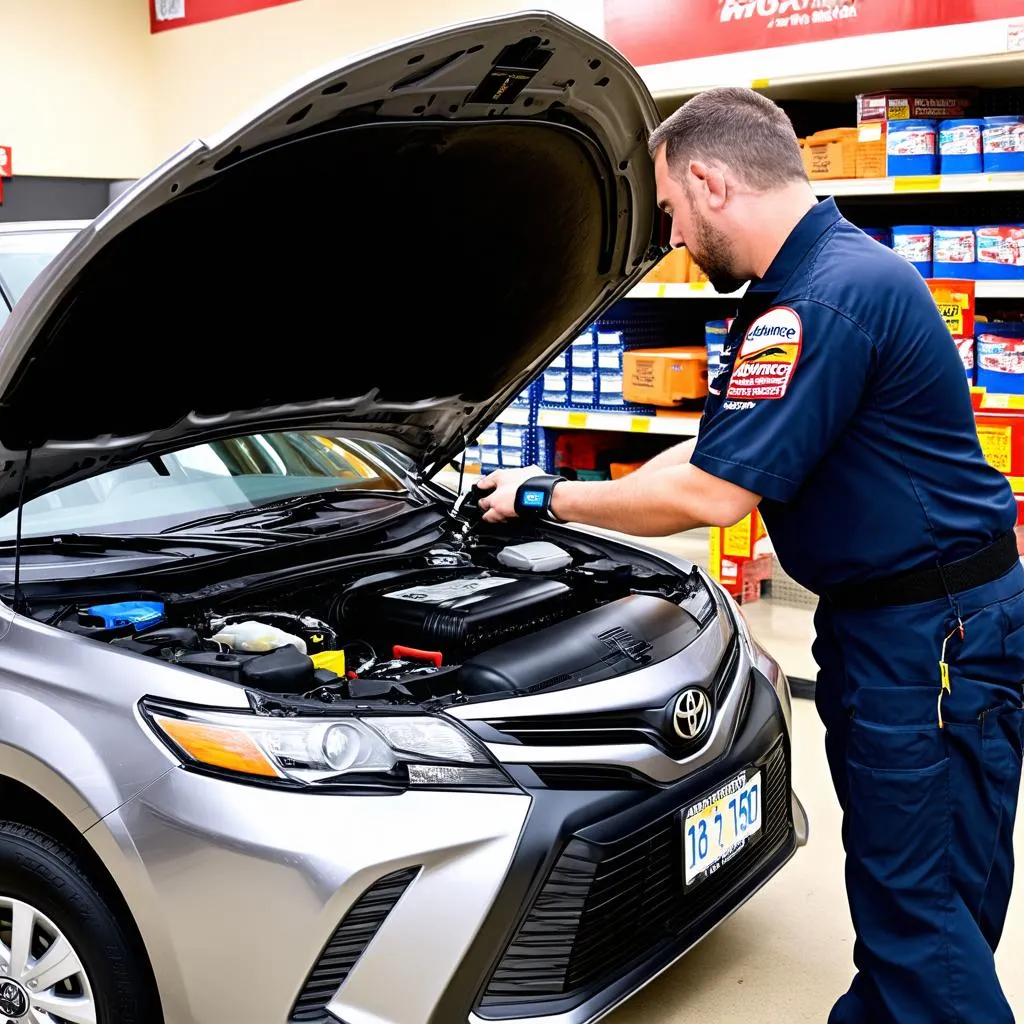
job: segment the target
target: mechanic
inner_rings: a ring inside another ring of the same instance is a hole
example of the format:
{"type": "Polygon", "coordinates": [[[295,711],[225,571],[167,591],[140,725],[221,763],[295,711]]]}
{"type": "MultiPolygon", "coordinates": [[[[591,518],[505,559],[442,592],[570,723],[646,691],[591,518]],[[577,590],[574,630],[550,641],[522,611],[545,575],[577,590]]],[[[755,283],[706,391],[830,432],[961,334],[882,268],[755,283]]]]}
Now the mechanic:
{"type": "Polygon", "coordinates": [[[980,446],[962,362],[930,292],[914,267],[843,219],[832,199],[818,202],[807,180],[793,127],[782,109],[753,91],[729,88],[700,93],[665,121],[650,138],[660,207],[672,218],[671,245],[686,247],[720,292],[751,282],[726,342],[722,373],[712,381],[697,439],[669,449],[626,478],[608,482],[564,481],[533,469],[494,472],[480,483],[486,522],[540,515],[641,536],[662,536],[703,526],[731,526],[759,507],[782,568],[819,597],[815,618],[816,704],[827,731],[826,752],[843,815],[847,894],[856,934],[854,979],[831,1011],[828,1024],[1012,1024],[1014,1018],[993,964],[1011,893],[1014,825],[1024,738],[1024,575],[1014,541],[1015,502],[1007,480],[987,463],[980,446]]]}

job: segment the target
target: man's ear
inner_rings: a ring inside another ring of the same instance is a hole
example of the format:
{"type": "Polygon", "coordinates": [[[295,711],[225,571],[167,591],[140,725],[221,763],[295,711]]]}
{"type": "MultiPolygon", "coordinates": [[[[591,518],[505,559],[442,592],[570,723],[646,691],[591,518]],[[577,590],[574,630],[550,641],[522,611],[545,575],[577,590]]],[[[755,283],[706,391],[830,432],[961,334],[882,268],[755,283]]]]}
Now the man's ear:
{"type": "Polygon", "coordinates": [[[725,206],[729,192],[726,178],[723,172],[716,168],[705,167],[703,182],[707,195],[709,207],[713,210],[721,210],[725,206]]]}

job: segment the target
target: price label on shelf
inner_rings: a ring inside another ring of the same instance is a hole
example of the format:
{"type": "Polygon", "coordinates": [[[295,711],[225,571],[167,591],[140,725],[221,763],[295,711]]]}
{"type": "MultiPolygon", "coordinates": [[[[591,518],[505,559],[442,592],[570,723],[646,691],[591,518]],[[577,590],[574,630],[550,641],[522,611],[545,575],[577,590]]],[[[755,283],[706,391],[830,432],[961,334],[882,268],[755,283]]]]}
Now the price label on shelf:
{"type": "Polygon", "coordinates": [[[1000,472],[1006,475],[1010,474],[1012,470],[1012,429],[1008,426],[994,426],[978,425],[978,433],[984,455],[989,463],[1000,472]]]}

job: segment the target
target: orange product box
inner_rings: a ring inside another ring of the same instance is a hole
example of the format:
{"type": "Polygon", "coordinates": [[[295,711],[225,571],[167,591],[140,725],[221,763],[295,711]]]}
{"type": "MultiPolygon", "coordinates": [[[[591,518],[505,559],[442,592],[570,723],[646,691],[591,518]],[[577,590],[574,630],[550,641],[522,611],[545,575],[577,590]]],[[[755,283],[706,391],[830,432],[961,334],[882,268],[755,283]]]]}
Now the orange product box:
{"type": "Polygon", "coordinates": [[[673,407],[685,400],[707,396],[707,351],[705,347],[681,347],[679,348],[643,349],[626,352],[623,358],[623,396],[627,402],[666,407],[673,407]]]}
{"type": "Polygon", "coordinates": [[[679,247],[666,254],[644,278],[645,283],[670,284],[682,284],[688,282],[691,271],[692,262],[685,247],[679,247]]]}
{"type": "Polygon", "coordinates": [[[1015,494],[1024,496],[1024,412],[1003,411],[999,412],[976,411],[975,418],[979,438],[983,452],[988,462],[1007,477],[1015,494]]]}
{"type": "Polygon", "coordinates": [[[927,284],[957,347],[968,379],[972,384],[976,378],[975,351],[976,285],[973,280],[935,278],[927,280],[927,284]]]}
{"type": "Polygon", "coordinates": [[[610,478],[613,480],[620,479],[640,469],[644,464],[644,462],[632,462],[628,463],[616,462],[611,462],[609,465],[610,478]]]}
{"type": "Polygon", "coordinates": [[[760,583],[771,576],[771,556],[757,553],[758,543],[767,536],[763,521],[758,511],[754,511],[732,527],[710,529],[709,573],[735,598],[744,598],[744,590],[753,590],[751,584],[758,584],[758,597],[760,583]]]}
{"type": "Polygon", "coordinates": [[[887,144],[884,124],[870,124],[858,128],[856,166],[856,178],[882,178],[887,176],[887,144]]]}
{"type": "Polygon", "coordinates": [[[801,151],[806,171],[810,180],[847,179],[857,177],[858,128],[837,128],[816,133],[806,138],[801,151]]]}

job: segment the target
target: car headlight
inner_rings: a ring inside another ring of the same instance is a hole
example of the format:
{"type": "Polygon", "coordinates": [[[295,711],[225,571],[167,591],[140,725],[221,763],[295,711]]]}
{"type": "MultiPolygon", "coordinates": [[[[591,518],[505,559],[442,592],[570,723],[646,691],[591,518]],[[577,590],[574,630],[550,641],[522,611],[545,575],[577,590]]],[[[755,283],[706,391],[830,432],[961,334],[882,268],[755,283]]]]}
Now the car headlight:
{"type": "Polygon", "coordinates": [[[143,702],[144,717],[156,733],[186,765],[261,781],[312,786],[362,786],[448,788],[508,788],[512,783],[475,739],[450,722],[431,716],[377,716],[322,718],[269,718],[249,713],[191,709],[153,702],[143,702]]]}

